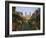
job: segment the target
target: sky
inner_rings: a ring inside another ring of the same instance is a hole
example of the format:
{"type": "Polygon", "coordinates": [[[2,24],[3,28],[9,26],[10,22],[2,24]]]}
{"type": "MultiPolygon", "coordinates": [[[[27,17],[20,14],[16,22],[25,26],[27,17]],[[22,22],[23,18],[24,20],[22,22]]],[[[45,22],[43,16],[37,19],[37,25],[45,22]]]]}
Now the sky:
{"type": "Polygon", "coordinates": [[[16,6],[16,11],[24,13],[23,14],[23,16],[25,16],[25,12],[26,12],[28,16],[30,11],[31,15],[32,15],[32,12],[33,14],[35,10],[39,8],[33,7],[22,7],[16,6]]]}

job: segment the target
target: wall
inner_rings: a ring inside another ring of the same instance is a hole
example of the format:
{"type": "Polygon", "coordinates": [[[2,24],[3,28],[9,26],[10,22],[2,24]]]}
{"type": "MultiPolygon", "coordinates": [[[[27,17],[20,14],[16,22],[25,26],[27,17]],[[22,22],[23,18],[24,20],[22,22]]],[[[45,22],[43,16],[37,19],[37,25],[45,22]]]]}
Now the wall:
{"type": "MultiPolygon", "coordinates": [[[[5,38],[4,36],[5,36],[5,0],[0,0],[0,38],[5,38]]],[[[16,38],[46,38],[46,35],[42,35],[42,36],[25,36],[25,37],[16,37],[16,38]]],[[[16,1],[27,1],[27,2],[43,2],[46,3],[45,0],[16,0],[16,1]]],[[[45,20],[45,25],[46,25],[46,20],[45,20]]],[[[45,16],[46,16],[46,13],[45,13],[45,16]]],[[[45,18],[46,19],[46,17],[45,18]]],[[[15,0],[14,0],[15,1],[15,0]]],[[[45,5],[46,6],[46,5],[45,5]]],[[[46,9],[46,8],[45,8],[46,9]]],[[[46,27],[46,26],[45,27],[46,27]]],[[[46,29],[46,28],[45,28],[46,29]]],[[[45,32],[46,32],[46,31],[45,32]]],[[[15,37],[14,38],[15,38],[15,37]]]]}

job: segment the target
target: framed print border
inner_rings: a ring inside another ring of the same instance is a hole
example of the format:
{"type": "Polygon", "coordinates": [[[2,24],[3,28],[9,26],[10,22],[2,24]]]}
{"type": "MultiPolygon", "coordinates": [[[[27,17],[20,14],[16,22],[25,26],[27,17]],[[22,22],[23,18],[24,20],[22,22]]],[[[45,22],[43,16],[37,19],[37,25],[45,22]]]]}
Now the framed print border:
{"type": "Polygon", "coordinates": [[[44,35],[45,33],[45,4],[43,3],[31,2],[25,2],[13,1],[5,1],[5,37],[13,37],[24,36],[29,36],[40,35],[44,35]],[[14,3],[19,4],[27,4],[38,5],[42,5],[43,7],[43,33],[39,33],[29,34],[23,34],[11,35],[9,33],[9,4],[11,3],[16,4],[14,3]]]}

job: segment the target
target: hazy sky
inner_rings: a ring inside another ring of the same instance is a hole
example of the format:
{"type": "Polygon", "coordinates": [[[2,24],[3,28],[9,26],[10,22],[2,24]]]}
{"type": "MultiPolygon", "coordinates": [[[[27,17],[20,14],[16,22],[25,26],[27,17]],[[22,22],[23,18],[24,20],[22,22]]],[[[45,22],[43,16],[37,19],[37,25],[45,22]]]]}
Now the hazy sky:
{"type": "Polygon", "coordinates": [[[31,16],[33,12],[37,9],[39,8],[31,7],[21,7],[17,6],[16,9],[16,11],[21,12],[22,12],[25,17],[25,13],[26,11],[28,15],[30,11],[31,14],[31,16]]]}

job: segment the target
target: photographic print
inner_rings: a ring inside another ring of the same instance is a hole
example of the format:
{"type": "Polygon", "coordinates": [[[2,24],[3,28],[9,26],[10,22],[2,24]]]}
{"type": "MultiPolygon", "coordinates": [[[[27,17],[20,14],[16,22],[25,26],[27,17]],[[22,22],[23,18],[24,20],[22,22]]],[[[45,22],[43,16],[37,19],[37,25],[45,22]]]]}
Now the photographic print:
{"type": "MultiPolygon", "coordinates": [[[[6,27],[7,27],[6,32],[7,32],[6,34],[6,36],[26,36],[26,35],[43,35],[44,34],[44,13],[43,12],[45,11],[43,10],[44,9],[44,3],[29,3],[29,2],[9,2],[7,1],[7,3],[8,5],[7,5],[8,6],[6,11],[9,11],[7,12],[8,15],[7,15],[7,18],[9,18],[9,21],[6,23],[9,24],[9,26],[7,25],[6,27]],[[25,4],[24,3],[25,3],[25,4]],[[8,9],[9,8],[9,9],[8,9]],[[9,16],[9,17],[8,16],[9,16]],[[8,26],[8,27],[7,26],[8,26]],[[7,31],[8,31],[8,32],[7,31]],[[7,34],[8,33],[8,34],[7,34]]],[[[8,19],[7,20],[8,20],[8,19]]]]}
{"type": "Polygon", "coordinates": [[[32,30],[40,30],[40,8],[34,7],[23,7],[15,6],[17,7],[12,7],[12,31],[19,31],[32,30]]]}

